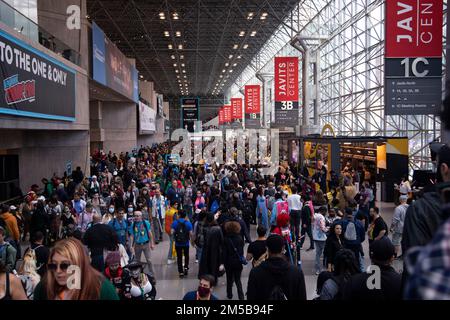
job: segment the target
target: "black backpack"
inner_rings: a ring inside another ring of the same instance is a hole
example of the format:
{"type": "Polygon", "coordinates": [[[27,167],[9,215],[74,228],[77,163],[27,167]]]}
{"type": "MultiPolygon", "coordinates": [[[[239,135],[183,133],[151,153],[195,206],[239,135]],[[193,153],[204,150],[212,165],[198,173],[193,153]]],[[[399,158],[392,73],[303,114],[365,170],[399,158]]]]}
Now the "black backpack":
{"type": "Polygon", "coordinates": [[[276,285],[272,290],[268,300],[275,301],[283,301],[288,300],[280,285],[276,285]]]}
{"type": "Polygon", "coordinates": [[[199,221],[197,226],[195,240],[196,247],[203,248],[206,238],[206,231],[207,229],[203,221],[199,221]]]}
{"type": "Polygon", "coordinates": [[[180,244],[182,243],[183,244],[189,241],[189,232],[185,222],[181,222],[179,220],[178,223],[176,227],[174,237],[175,235],[175,242],[180,244]]]}

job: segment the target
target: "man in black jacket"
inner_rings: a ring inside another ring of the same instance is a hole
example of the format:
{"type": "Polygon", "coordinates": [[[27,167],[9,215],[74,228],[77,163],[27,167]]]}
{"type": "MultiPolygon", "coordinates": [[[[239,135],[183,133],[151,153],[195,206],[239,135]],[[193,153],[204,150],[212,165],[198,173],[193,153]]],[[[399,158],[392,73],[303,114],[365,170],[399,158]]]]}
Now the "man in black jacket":
{"type": "Polygon", "coordinates": [[[283,238],[278,235],[272,235],[265,241],[268,249],[269,258],[258,266],[252,269],[249,276],[247,295],[247,300],[273,300],[277,299],[288,300],[307,300],[304,276],[303,272],[297,267],[292,265],[287,261],[285,256],[282,252],[285,245],[283,238]]]}
{"type": "MultiPolygon", "coordinates": [[[[447,211],[441,209],[443,204],[440,195],[435,187],[409,206],[406,212],[401,245],[402,247],[402,255],[406,256],[410,248],[427,245],[431,240],[436,232],[443,223],[450,217],[447,211]]],[[[450,182],[450,147],[446,145],[436,144],[430,146],[432,152],[436,154],[437,168],[437,183],[443,183],[450,182]]],[[[406,266],[403,267],[403,285],[408,281],[408,274],[406,266]]]]}
{"type": "Polygon", "coordinates": [[[94,268],[103,273],[104,269],[104,259],[103,254],[104,249],[110,250],[114,250],[118,245],[118,239],[116,234],[114,230],[109,226],[105,224],[101,224],[102,216],[98,213],[93,214],[93,220],[92,225],[86,232],[83,239],[84,244],[88,247],[91,252],[91,263],[94,268]]]}
{"type": "Polygon", "coordinates": [[[395,248],[389,238],[385,236],[382,239],[373,241],[370,247],[370,256],[373,265],[379,268],[379,274],[376,268],[373,274],[364,272],[353,276],[350,278],[343,289],[343,300],[365,300],[369,301],[380,300],[401,300],[402,296],[402,279],[401,275],[397,273],[391,265],[395,258],[395,248]]]}

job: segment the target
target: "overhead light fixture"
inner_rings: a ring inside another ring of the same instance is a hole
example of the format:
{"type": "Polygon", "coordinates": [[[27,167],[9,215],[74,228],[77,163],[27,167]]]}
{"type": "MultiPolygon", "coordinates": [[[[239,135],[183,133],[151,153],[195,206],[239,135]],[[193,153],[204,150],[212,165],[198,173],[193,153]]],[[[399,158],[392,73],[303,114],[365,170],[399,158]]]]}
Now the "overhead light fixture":
{"type": "Polygon", "coordinates": [[[241,59],[242,57],[240,54],[238,57],[237,55],[237,59],[241,59]]]}
{"type": "Polygon", "coordinates": [[[169,50],[172,50],[173,49],[173,45],[171,44],[169,44],[168,47],[169,50]]]}
{"type": "Polygon", "coordinates": [[[246,43],[243,47],[243,49],[247,49],[249,45],[247,44],[246,43]]]}
{"type": "Polygon", "coordinates": [[[164,12],[160,12],[159,14],[159,18],[162,20],[166,19],[165,18],[165,16],[164,12]]]}
{"type": "Polygon", "coordinates": [[[267,18],[268,14],[269,13],[263,12],[265,13],[262,13],[260,20],[261,18],[261,20],[265,20],[267,18]]]}
{"type": "Polygon", "coordinates": [[[237,63],[235,63],[234,62],[233,67],[236,67],[237,65],[237,63]]]}
{"type": "Polygon", "coordinates": [[[231,69],[228,71],[231,73],[234,71],[231,69]]]}
{"type": "Polygon", "coordinates": [[[176,13],[173,13],[173,19],[175,20],[179,20],[179,18],[178,13],[174,12],[176,13]]]}
{"type": "Polygon", "coordinates": [[[225,62],[225,67],[228,67],[229,65],[228,61],[226,64],[225,62]]]}
{"type": "Polygon", "coordinates": [[[176,37],[181,37],[181,32],[180,31],[176,31],[176,37]]]}
{"type": "Polygon", "coordinates": [[[178,73],[179,73],[178,69],[176,69],[175,72],[178,73]]]}
{"type": "Polygon", "coordinates": [[[255,36],[257,32],[256,31],[252,31],[250,35],[252,37],[254,37],[255,36]]]}
{"type": "Polygon", "coordinates": [[[144,78],[143,75],[140,75],[140,78],[143,79],[144,78]]]}
{"type": "Polygon", "coordinates": [[[187,80],[184,80],[185,83],[187,83],[187,80]]]}
{"type": "Polygon", "coordinates": [[[254,13],[253,12],[249,12],[247,18],[248,20],[252,20],[254,16],[254,13]]]}
{"type": "Polygon", "coordinates": [[[171,59],[175,60],[173,59],[177,58],[173,55],[172,54],[171,59]]]}
{"type": "Polygon", "coordinates": [[[177,75],[177,78],[180,79],[180,75],[177,75]]]}
{"type": "Polygon", "coordinates": [[[227,58],[232,59],[233,57],[233,55],[229,55],[229,57],[227,58]]]}
{"type": "Polygon", "coordinates": [[[222,73],[225,73],[227,71],[224,69],[223,68],[222,73]]]}
{"type": "Polygon", "coordinates": [[[182,70],[183,73],[186,73],[186,70],[182,70]]]}
{"type": "Polygon", "coordinates": [[[223,78],[223,75],[218,76],[221,78],[223,78]]]}
{"type": "Polygon", "coordinates": [[[167,37],[170,37],[170,35],[169,31],[164,31],[164,35],[167,37]]]}
{"type": "Polygon", "coordinates": [[[177,63],[174,63],[173,66],[176,67],[177,67],[177,63]]]}
{"type": "Polygon", "coordinates": [[[185,64],[183,63],[180,65],[183,67],[185,67],[185,64]]]}
{"type": "Polygon", "coordinates": [[[188,77],[186,75],[182,76],[186,79],[188,77]]]}
{"type": "Polygon", "coordinates": [[[234,50],[238,49],[238,45],[236,43],[233,47],[234,50]]]}
{"type": "Polygon", "coordinates": [[[178,49],[181,50],[183,50],[183,46],[181,43],[179,46],[178,44],[178,49]]]}
{"type": "Polygon", "coordinates": [[[245,35],[245,31],[240,31],[239,36],[242,37],[245,35]]]}
{"type": "Polygon", "coordinates": [[[181,60],[184,59],[184,55],[180,55],[180,58],[181,60]]]}

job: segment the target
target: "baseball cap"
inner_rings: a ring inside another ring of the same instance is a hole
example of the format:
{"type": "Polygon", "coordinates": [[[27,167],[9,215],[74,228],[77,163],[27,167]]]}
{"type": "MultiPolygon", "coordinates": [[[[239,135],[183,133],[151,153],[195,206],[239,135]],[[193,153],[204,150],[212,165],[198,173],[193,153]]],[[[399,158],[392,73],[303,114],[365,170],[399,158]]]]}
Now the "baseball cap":
{"type": "Polygon", "coordinates": [[[395,248],[391,241],[388,237],[385,236],[379,240],[374,240],[370,246],[370,256],[372,260],[374,260],[382,262],[387,261],[395,255],[395,248]]]}
{"type": "Polygon", "coordinates": [[[277,234],[273,234],[269,236],[266,241],[266,245],[270,253],[281,253],[284,245],[284,241],[282,237],[279,235],[277,234]]]}

